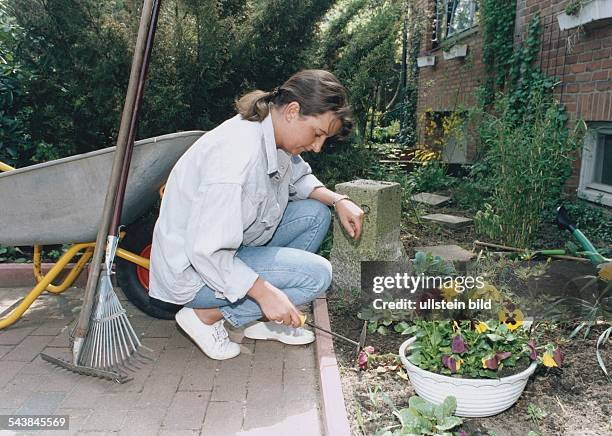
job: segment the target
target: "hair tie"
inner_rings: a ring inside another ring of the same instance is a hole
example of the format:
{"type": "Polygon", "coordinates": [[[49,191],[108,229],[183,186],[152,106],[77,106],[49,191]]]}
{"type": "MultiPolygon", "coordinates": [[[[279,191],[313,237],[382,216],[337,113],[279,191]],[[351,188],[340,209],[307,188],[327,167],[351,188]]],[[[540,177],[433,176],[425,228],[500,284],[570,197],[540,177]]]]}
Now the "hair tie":
{"type": "Polygon", "coordinates": [[[277,97],[280,93],[280,91],[279,87],[275,87],[270,93],[270,97],[273,98],[277,97]]]}

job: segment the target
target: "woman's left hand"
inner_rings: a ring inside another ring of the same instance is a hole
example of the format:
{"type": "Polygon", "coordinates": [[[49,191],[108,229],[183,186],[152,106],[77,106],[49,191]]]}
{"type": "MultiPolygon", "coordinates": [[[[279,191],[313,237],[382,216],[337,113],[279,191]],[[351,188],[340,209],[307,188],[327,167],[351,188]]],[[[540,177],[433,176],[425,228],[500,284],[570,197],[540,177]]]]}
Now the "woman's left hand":
{"type": "Polygon", "coordinates": [[[343,227],[350,237],[355,240],[359,239],[362,232],[364,217],[365,215],[363,210],[349,199],[344,199],[337,202],[335,207],[336,213],[343,227]]]}

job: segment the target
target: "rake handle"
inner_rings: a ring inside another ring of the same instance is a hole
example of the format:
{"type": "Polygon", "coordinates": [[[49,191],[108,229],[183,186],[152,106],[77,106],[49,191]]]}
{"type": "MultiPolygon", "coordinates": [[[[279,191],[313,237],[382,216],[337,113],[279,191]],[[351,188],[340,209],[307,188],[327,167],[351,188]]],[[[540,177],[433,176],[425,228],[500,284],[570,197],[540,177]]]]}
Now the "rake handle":
{"type": "Polygon", "coordinates": [[[146,39],[151,22],[152,0],[145,0],[143,6],[127,92],[124,104],[112,170],[103,209],[101,224],[98,231],[94,252],[91,263],[92,267],[89,274],[81,309],[74,334],[75,340],[74,360],[78,359],[79,351],[77,347],[81,346],[83,339],[86,335],[89,328],[89,324],[101,268],[102,259],[110,225],[124,160],[128,144],[129,130],[135,109],[138,83],[145,53],[146,39]]]}
{"type": "Polygon", "coordinates": [[[144,89],[148,73],[150,56],[152,51],[160,8],[161,0],[154,0],[151,21],[146,42],[143,60],[143,65],[140,71],[136,96],[136,103],[130,125],[126,153],[123,163],[122,169],[113,216],[109,229],[109,235],[117,236],[120,223],[125,194],[134,144],[138,125],[139,115],[144,93],[144,89]]]}

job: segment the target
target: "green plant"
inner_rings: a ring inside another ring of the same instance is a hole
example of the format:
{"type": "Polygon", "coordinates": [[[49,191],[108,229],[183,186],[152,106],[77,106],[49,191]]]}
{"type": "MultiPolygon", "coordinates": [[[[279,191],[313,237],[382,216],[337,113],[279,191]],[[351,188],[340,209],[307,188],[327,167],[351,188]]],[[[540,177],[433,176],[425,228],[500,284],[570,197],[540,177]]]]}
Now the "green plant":
{"type": "Polygon", "coordinates": [[[442,404],[438,405],[432,404],[417,396],[412,396],[409,400],[409,407],[399,410],[395,409],[393,413],[398,418],[400,425],[390,428],[384,429],[376,433],[377,436],[425,435],[453,436],[449,431],[463,423],[461,418],[454,416],[456,408],[456,399],[452,396],[446,397],[442,404]]]}
{"type": "Polygon", "coordinates": [[[566,6],[564,10],[564,12],[568,15],[573,16],[577,15],[582,8],[585,2],[585,0],[570,0],[566,6]]]}
{"type": "Polygon", "coordinates": [[[548,414],[547,412],[543,410],[535,404],[531,403],[529,403],[527,409],[527,415],[530,420],[536,425],[539,425],[541,422],[548,414]]]}
{"type": "Polygon", "coordinates": [[[455,183],[455,179],[447,175],[447,166],[443,163],[438,161],[435,161],[420,165],[413,169],[409,176],[413,189],[412,189],[414,193],[437,191],[449,188],[451,186],[455,183]]]}
{"type": "Polygon", "coordinates": [[[420,251],[415,253],[415,257],[412,261],[414,275],[446,276],[456,274],[456,271],[452,263],[445,260],[439,256],[434,255],[430,252],[425,253],[425,252],[420,251]]]}
{"type": "Polygon", "coordinates": [[[17,247],[8,246],[4,246],[0,245],[0,262],[8,262],[23,263],[28,260],[23,256],[23,252],[17,247]]]}
{"type": "Polygon", "coordinates": [[[542,347],[545,351],[541,358],[537,356],[535,340],[529,338],[528,332],[517,323],[511,323],[489,320],[485,322],[477,321],[464,321],[460,323],[447,321],[415,321],[416,328],[414,334],[416,340],[409,348],[410,352],[409,361],[425,370],[447,375],[455,375],[473,378],[496,378],[507,372],[506,367],[513,373],[523,370],[533,361],[538,360],[546,366],[560,366],[563,360],[563,353],[551,344],[542,347]]]}

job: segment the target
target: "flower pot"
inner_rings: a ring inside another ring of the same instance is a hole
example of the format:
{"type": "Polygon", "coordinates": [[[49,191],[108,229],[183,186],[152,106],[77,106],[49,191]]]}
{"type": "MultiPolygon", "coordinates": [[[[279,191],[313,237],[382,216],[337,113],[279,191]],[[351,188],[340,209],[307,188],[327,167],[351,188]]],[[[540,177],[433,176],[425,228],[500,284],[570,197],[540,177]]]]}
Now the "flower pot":
{"type": "Polygon", "coordinates": [[[417,57],[417,66],[420,68],[430,66],[434,66],[436,60],[435,56],[419,56],[421,57],[417,57]]]}
{"type": "Polygon", "coordinates": [[[443,57],[445,60],[449,60],[457,58],[462,58],[466,57],[467,53],[467,48],[468,48],[467,44],[458,44],[453,46],[447,50],[443,51],[443,57]]]}
{"type": "Polygon", "coordinates": [[[410,362],[405,354],[407,349],[417,338],[411,337],[400,346],[399,353],[402,362],[406,369],[411,382],[419,396],[428,401],[435,404],[441,404],[446,396],[453,395],[457,401],[456,415],[466,417],[483,417],[495,415],[511,407],[518,399],[522,393],[530,376],[535,370],[537,365],[534,361],[528,368],[517,374],[497,379],[472,379],[451,377],[424,370],[410,362]]]}
{"type": "Polygon", "coordinates": [[[612,2],[609,0],[592,0],[592,1],[584,3],[575,15],[568,15],[564,12],[558,15],[557,18],[560,30],[562,31],[577,27],[595,21],[603,20],[612,17],[612,2]]]}

